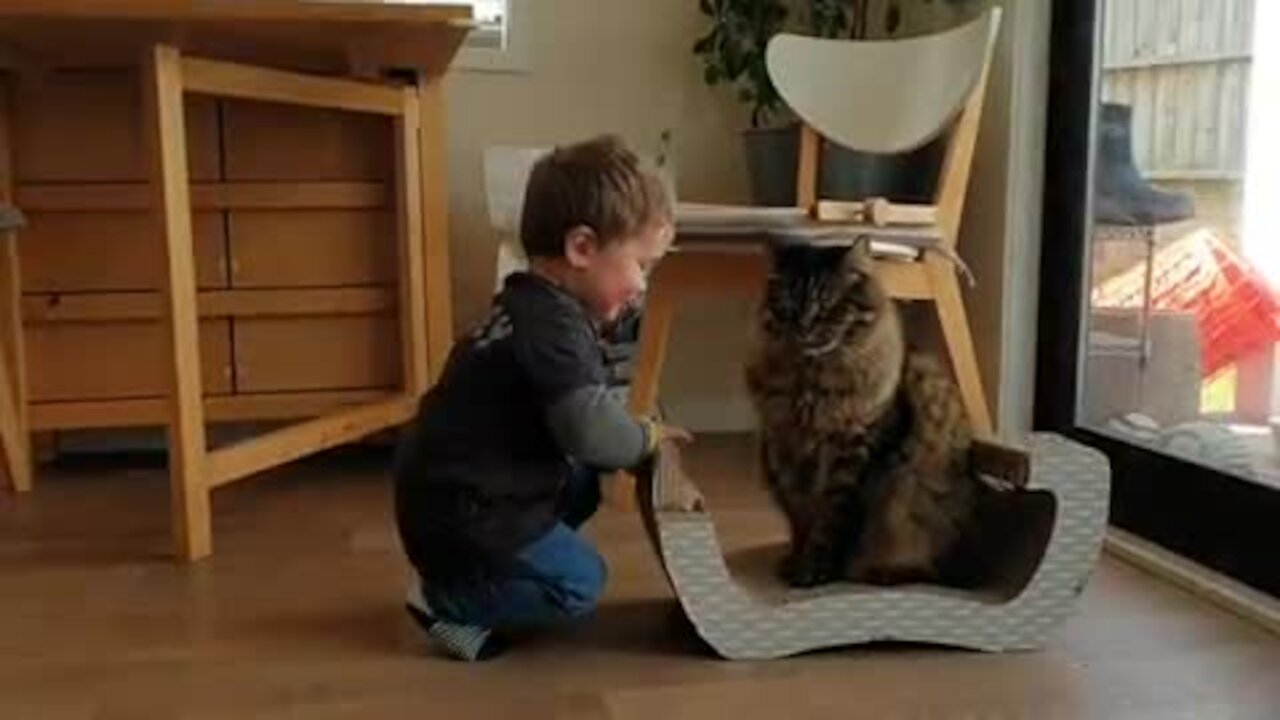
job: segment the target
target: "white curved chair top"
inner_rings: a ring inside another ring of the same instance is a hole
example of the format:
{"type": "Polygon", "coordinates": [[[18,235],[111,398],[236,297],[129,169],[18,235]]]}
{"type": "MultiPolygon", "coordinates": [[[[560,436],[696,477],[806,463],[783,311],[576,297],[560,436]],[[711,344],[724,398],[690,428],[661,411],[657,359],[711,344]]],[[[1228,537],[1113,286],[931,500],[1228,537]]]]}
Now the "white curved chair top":
{"type": "Polygon", "coordinates": [[[516,234],[519,225],[525,187],[528,177],[537,161],[550,151],[549,147],[492,146],[485,149],[483,157],[483,173],[486,190],[486,201],[491,227],[506,235],[516,234]]]}
{"type": "Polygon", "coordinates": [[[846,41],[779,34],[770,41],[766,56],[768,71],[782,98],[809,126],[828,139],[852,149],[880,153],[899,153],[914,149],[934,138],[961,109],[979,80],[990,57],[1000,25],[1000,8],[992,8],[975,20],[944,33],[910,39],[886,41],[846,41]]]}

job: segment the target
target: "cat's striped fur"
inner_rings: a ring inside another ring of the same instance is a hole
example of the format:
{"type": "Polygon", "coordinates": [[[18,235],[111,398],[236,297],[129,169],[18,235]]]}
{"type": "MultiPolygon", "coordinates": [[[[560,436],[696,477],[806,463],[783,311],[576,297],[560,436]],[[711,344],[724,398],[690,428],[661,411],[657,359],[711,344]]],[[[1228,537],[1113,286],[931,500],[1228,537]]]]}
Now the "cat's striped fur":
{"type": "Polygon", "coordinates": [[[779,244],[772,249],[773,267],[761,313],[761,344],[746,370],[747,382],[761,422],[763,464],[768,486],[789,521],[793,548],[781,572],[793,586],[810,586],[839,579],[878,583],[951,580],[950,556],[974,512],[977,483],[969,468],[970,429],[955,383],[932,356],[907,349],[897,308],[875,276],[865,242],[852,249],[779,244]]]}

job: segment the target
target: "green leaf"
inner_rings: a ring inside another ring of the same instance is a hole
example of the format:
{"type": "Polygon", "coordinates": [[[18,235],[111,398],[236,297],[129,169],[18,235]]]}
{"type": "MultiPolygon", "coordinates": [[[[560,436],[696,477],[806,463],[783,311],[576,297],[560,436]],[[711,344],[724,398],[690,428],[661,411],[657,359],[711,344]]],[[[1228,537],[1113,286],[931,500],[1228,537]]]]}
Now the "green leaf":
{"type": "Polygon", "coordinates": [[[704,71],[704,79],[707,85],[716,86],[722,78],[720,68],[714,65],[708,65],[704,71]]]}

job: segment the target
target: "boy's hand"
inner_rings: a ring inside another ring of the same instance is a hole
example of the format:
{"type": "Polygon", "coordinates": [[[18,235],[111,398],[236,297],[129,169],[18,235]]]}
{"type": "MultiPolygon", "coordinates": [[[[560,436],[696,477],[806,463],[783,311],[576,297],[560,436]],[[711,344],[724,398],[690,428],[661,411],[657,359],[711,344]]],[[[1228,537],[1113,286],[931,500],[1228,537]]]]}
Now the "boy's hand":
{"type": "Polygon", "coordinates": [[[647,429],[648,442],[647,455],[653,455],[665,441],[673,441],[679,443],[692,442],[692,435],[688,431],[678,427],[660,423],[649,417],[641,417],[640,421],[647,429]]]}
{"type": "Polygon", "coordinates": [[[705,499],[686,474],[680,459],[680,451],[675,443],[683,444],[693,440],[693,435],[683,428],[655,423],[656,433],[660,441],[673,441],[667,445],[667,461],[664,466],[666,474],[665,480],[666,490],[662,504],[664,509],[688,513],[705,511],[705,499]]]}
{"type": "Polygon", "coordinates": [[[676,509],[682,512],[703,512],[705,508],[705,499],[698,489],[682,475],[677,483],[675,503],[676,509]]]}

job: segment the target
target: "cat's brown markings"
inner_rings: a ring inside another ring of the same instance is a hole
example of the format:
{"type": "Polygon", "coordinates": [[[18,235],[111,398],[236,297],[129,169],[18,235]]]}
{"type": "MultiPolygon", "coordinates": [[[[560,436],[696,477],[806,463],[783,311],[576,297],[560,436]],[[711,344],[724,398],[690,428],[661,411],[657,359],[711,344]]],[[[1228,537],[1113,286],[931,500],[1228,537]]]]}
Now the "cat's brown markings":
{"type": "Polygon", "coordinates": [[[792,585],[810,586],[838,579],[880,583],[949,581],[949,556],[972,517],[977,483],[969,471],[970,427],[954,383],[932,357],[906,348],[897,308],[875,276],[865,242],[852,249],[777,245],[773,250],[773,270],[761,312],[761,344],[746,370],[747,382],[761,422],[763,464],[769,489],[789,520],[792,550],[781,571],[792,585]]]}

